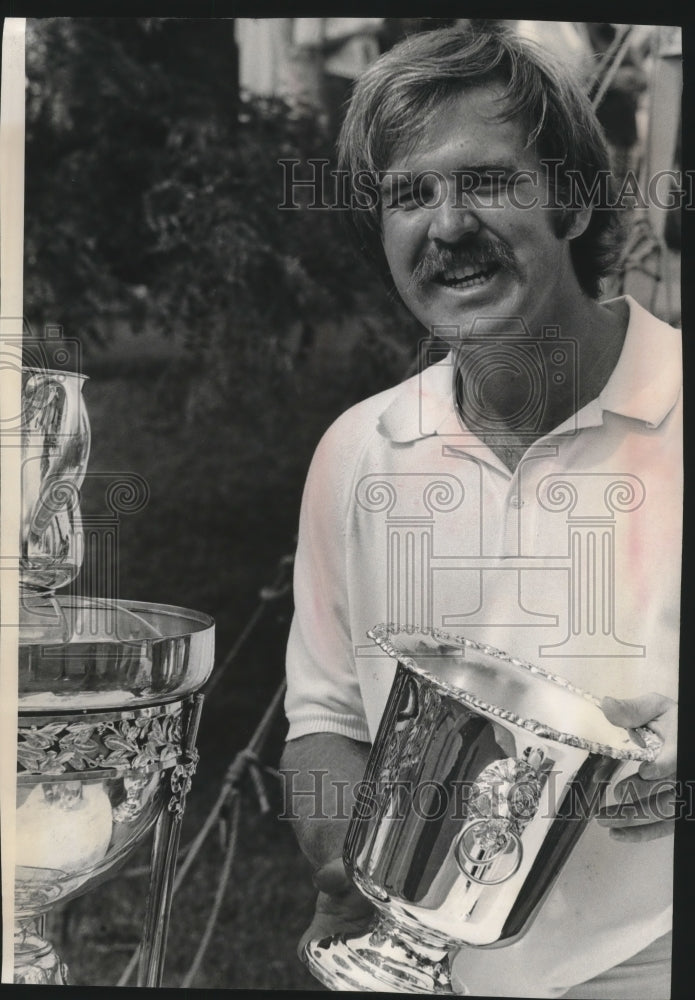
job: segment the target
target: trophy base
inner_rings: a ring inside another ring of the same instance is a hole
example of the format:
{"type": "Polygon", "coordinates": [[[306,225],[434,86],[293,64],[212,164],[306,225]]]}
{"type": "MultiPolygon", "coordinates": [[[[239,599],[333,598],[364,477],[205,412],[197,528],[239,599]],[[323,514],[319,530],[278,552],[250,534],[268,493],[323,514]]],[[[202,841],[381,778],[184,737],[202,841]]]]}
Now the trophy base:
{"type": "Polygon", "coordinates": [[[71,985],[67,967],[50,944],[39,931],[41,918],[17,921],[15,927],[14,984],[52,986],[71,985]]]}
{"type": "Polygon", "coordinates": [[[304,962],[315,977],[333,991],[417,993],[432,995],[453,995],[447,947],[427,945],[416,939],[411,933],[388,918],[380,916],[366,933],[348,935],[343,934],[307,942],[304,951],[304,962]]]}

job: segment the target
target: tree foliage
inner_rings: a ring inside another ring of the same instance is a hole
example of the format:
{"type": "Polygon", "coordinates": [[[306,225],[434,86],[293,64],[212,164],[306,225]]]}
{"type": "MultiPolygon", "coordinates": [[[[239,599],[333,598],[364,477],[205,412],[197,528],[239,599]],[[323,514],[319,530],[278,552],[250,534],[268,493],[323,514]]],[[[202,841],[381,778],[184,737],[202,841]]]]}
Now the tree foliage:
{"type": "Polygon", "coordinates": [[[292,345],[288,332],[296,325],[307,327],[370,303],[383,310],[385,299],[374,278],[352,253],[337,211],[278,211],[284,193],[280,158],[331,158],[331,143],[314,116],[293,111],[280,100],[238,100],[231,20],[104,18],[70,19],[29,20],[27,46],[26,303],[30,321],[63,323],[65,329],[98,339],[104,336],[104,317],[119,315],[134,329],[145,327],[184,334],[192,362],[202,360],[226,394],[232,381],[261,370],[287,371],[292,345]]]}

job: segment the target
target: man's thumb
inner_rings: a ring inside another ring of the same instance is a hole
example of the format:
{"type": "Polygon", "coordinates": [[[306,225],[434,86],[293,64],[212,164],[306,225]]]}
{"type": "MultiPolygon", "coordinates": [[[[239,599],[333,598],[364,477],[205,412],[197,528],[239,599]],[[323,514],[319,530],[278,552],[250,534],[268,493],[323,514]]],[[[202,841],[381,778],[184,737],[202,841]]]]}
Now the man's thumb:
{"type": "Polygon", "coordinates": [[[606,697],[602,700],[601,707],[607,719],[615,725],[627,728],[632,728],[644,725],[656,719],[667,710],[672,703],[668,698],[653,692],[633,698],[621,699],[606,697]]]}
{"type": "Polygon", "coordinates": [[[352,883],[345,869],[342,858],[340,857],[331,860],[315,871],[313,875],[313,881],[316,888],[330,895],[337,895],[345,892],[352,887],[352,883]]]}

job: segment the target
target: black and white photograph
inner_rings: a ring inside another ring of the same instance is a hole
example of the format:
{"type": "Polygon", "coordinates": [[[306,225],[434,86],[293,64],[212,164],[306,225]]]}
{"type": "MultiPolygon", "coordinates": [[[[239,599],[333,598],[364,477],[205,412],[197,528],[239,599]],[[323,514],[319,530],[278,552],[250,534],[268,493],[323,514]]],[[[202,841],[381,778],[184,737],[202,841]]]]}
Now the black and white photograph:
{"type": "Polygon", "coordinates": [[[688,995],[673,959],[684,939],[684,834],[694,810],[683,740],[687,687],[681,628],[684,488],[682,338],[688,278],[683,222],[695,199],[683,125],[684,33],[674,17],[666,24],[499,18],[300,17],[170,16],[31,15],[0,18],[0,828],[3,988],[170,988],[187,991],[375,992],[580,1000],[663,1000],[688,995]]]}

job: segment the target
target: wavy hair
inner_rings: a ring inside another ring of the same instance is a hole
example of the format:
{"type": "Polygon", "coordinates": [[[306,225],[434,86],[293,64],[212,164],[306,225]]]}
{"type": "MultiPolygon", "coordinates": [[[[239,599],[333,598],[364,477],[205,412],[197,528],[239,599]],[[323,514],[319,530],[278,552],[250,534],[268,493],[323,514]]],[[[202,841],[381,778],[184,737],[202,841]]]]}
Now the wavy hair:
{"type": "MultiPolygon", "coordinates": [[[[338,169],[346,173],[351,197],[350,224],[359,246],[375,262],[388,282],[389,275],[381,239],[381,212],[378,196],[366,207],[361,207],[355,176],[371,176],[372,190],[377,190],[380,173],[388,169],[396,154],[413,149],[423,129],[436,115],[441,105],[467,88],[496,83],[504,85],[498,121],[521,119],[528,129],[527,145],[535,144],[540,159],[561,160],[556,170],[558,204],[573,188],[571,171],[581,176],[586,191],[591,191],[597,177],[610,177],[610,160],[603,132],[590,103],[577,80],[539,46],[506,30],[483,30],[469,25],[409,36],[372,64],[358,80],[338,140],[338,169]]],[[[606,204],[594,210],[586,230],[570,242],[573,267],[583,291],[592,298],[599,297],[602,279],[614,270],[620,256],[623,235],[618,210],[609,198],[606,204]]],[[[568,231],[574,214],[571,206],[554,211],[556,234],[561,237],[568,231]]]]}

